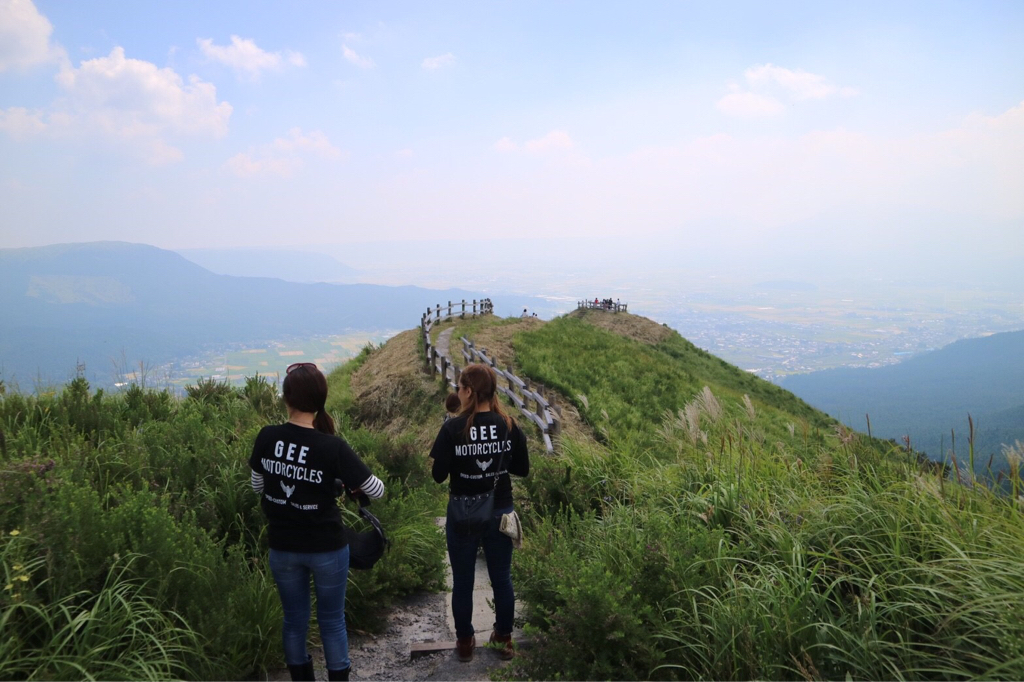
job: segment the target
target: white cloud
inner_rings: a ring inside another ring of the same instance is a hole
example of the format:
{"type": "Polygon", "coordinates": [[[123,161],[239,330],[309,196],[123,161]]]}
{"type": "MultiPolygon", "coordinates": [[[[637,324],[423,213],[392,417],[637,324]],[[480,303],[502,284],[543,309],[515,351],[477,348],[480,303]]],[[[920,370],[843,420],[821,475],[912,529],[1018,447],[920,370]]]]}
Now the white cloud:
{"type": "Polygon", "coordinates": [[[47,124],[42,120],[43,113],[39,110],[30,112],[24,107],[11,107],[5,110],[0,110],[0,129],[15,139],[23,139],[44,132],[47,124]]]}
{"type": "Polygon", "coordinates": [[[67,63],[55,78],[64,94],[46,110],[30,112],[22,107],[11,107],[0,114],[0,128],[15,138],[44,133],[55,137],[123,143],[151,163],[160,164],[180,160],[184,155],[166,138],[179,135],[220,136],[226,134],[232,107],[228,102],[218,102],[215,87],[193,75],[186,81],[170,68],[159,68],[150,62],[126,58],[122,47],[115,47],[108,56],[84,61],[76,68],[67,63]]]}
{"type": "Polygon", "coordinates": [[[63,49],[49,42],[53,27],[47,18],[40,14],[31,0],[0,0],[0,73],[10,70],[23,70],[39,65],[61,61],[65,56],[63,49]]]}
{"type": "Polygon", "coordinates": [[[434,57],[425,58],[421,64],[422,68],[429,70],[437,70],[437,69],[455,64],[456,60],[455,56],[450,52],[446,54],[434,57]]]}
{"type": "Polygon", "coordinates": [[[313,131],[308,134],[303,134],[301,128],[295,127],[288,131],[286,137],[275,139],[272,145],[277,152],[288,153],[309,152],[320,157],[330,159],[338,159],[341,155],[341,151],[336,147],[332,145],[324,133],[320,131],[313,131]]]}
{"type": "Polygon", "coordinates": [[[285,65],[301,67],[307,65],[304,56],[300,53],[288,50],[281,52],[268,52],[258,47],[253,40],[240,38],[236,35],[231,35],[231,45],[222,46],[213,44],[212,39],[196,39],[201,51],[208,59],[227,65],[250,80],[258,80],[264,70],[280,71],[285,65]]]}
{"type": "Polygon", "coordinates": [[[508,137],[503,137],[494,144],[493,147],[497,152],[506,153],[517,151],[519,146],[508,137]]]}
{"type": "Polygon", "coordinates": [[[775,98],[750,92],[734,92],[724,97],[716,103],[716,108],[723,113],[732,116],[744,118],[751,118],[777,115],[785,110],[785,106],[775,98]]]}
{"type": "Polygon", "coordinates": [[[558,149],[571,149],[574,145],[573,141],[566,132],[558,130],[553,130],[543,137],[528,141],[524,145],[526,150],[532,153],[541,153],[558,149]]]}
{"type": "Polygon", "coordinates": [[[792,70],[766,63],[749,68],[743,73],[749,88],[745,91],[735,84],[730,85],[732,92],[716,102],[716,109],[729,116],[751,118],[777,115],[786,109],[783,99],[792,102],[826,99],[832,97],[852,97],[860,93],[855,88],[836,86],[823,76],[800,70],[792,70]]]}
{"type": "Polygon", "coordinates": [[[832,84],[825,77],[800,70],[792,70],[768,64],[752,67],[746,70],[744,75],[750,85],[755,88],[776,84],[791,95],[795,100],[816,99],[821,99],[837,95],[848,97],[858,94],[856,89],[846,87],[840,88],[832,84]]]}
{"type": "Polygon", "coordinates": [[[342,46],[344,58],[351,63],[361,68],[366,69],[372,68],[376,65],[372,59],[362,57],[346,45],[342,46]]]}
{"type": "Polygon", "coordinates": [[[191,75],[186,83],[173,69],[157,67],[154,63],[125,57],[123,48],[115,47],[108,56],[82,62],[78,68],[69,67],[58,73],[57,80],[67,95],[68,113],[79,123],[86,121],[111,132],[130,137],[147,134],[156,135],[166,131],[178,133],[223,136],[233,109],[227,102],[217,102],[215,86],[191,75]]]}
{"type": "Polygon", "coordinates": [[[228,159],[223,166],[238,177],[245,178],[263,175],[273,175],[284,178],[291,177],[302,165],[302,160],[295,157],[280,158],[260,157],[252,153],[240,153],[228,159]]]}
{"type": "Polygon", "coordinates": [[[305,133],[300,128],[296,127],[289,130],[284,137],[277,138],[270,143],[233,156],[224,163],[224,168],[241,178],[268,175],[286,178],[291,177],[305,165],[305,158],[312,156],[335,161],[343,156],[342,151],[330,143],[326,135],[320,131],[305,133]]]}

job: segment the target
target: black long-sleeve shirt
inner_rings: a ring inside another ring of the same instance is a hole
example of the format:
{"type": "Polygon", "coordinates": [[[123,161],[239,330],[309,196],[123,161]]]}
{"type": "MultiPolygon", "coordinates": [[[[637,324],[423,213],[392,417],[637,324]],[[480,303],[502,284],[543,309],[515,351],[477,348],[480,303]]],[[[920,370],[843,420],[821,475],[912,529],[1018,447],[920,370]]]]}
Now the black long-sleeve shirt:
{"type": "Polygon", "coordinates": [[[486,492],[495,486],[495,509],[511,508],[513,501],[509,473],[522,477],[528,475],[530,466],[526,437],[516,424],[510,430],[502,417],[493,411],[474,413],[469,435],[465,434],[467,417],[461,416],[447,421],[442,425],[429,455],[433,459],[432,474],[435,481],[441,483],[450,477],[449,491],[454,495],[472,495],[486,492]]]}
{"type": "Polygon", "coordinates": [[[353,489],[360,487],[369,498],[380,498],[384,492],[383,483],[373,475],[358,456],[342,438],[292,424],[266,426],[257,435],[249,461],[254,489],[261,494],[261,505],[269,524],[269,545],[272,549],[297,552],[322,552],[340,549],[346,545],[340,511],[336,502],[335,480],[340,478],[346,488],[353,489]]]}

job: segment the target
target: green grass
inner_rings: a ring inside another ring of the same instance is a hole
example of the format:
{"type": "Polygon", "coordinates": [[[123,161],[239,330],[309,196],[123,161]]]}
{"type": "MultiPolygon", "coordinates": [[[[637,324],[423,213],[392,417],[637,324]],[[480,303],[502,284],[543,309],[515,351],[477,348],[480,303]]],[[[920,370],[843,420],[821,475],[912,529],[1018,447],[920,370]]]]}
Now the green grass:
{"type": "Polygon", "coordinates": [[[825,415],[814,410],[791,394],[702,351],[674,333],[665,341],[654,346],[638,343],[573,317],[563,317],[548,323],[538,330],[519,334],[515,339],[516,356],[524,374],[558,390],[570,399],[600,437],[617,440],[638,439],[650,445],[666,413],[677,414],[708,385],[725,409],[724,418],[732,419],[747,411],[742,396],[749,396],[765,439],[790,440],[789,424],[800,430],[833,428],[836,423],[825,415]]]}
{"type": "MultiPolygon", "coordinates": [[[[169,678],[240,679],[280,662],[280,604],[267,564],[265,521],[249,482],[248,458],[255,435],[264,424],[286,419],[274,384],[253,376],[238,388],[207,379],[191,386],[185,399],[133,385],[121,393],[93,392],[81,378],[50,394],[29,397],[9,391],[0,396],[0,543],[8,588],[0,596],[4,627],[0,629],[0,667],[6,679],[165,679],[169,678]]],[[[375,350],[367,346],[356,363],[329,375],[331,409],[342,431],[388,487],[388,495],[373,506],[394,541],[390,553],[372,571],[353,574],[348,609],[354,626],[371,632],[382,627],[389,604],[408,592],[442,587],[444,543],[433,523],[441,493],[423,485],[427,464],[407,439],[386,437],[358,426],[349,381],[352,370],[375,350]]],[[[350,522],[358,524],[351,509],[345,508],[350,522]]]]}
{"type": "Polygon", "coordinates": [[[1013,679],[1024,677],[1024,525],[1016,499],[954,484],[898,448],[837,426],[777,389],[763,385],[674,337],[656,347],[644,346],[565,317],[516,339],[517,357],[528,375],[577,398],[581,413],[603,437],[601,444],[565,441],[558,456],[534,458],[534,469],[521,487],[528,545],[514,563],[517,594],[524,600],[526,627],[534,643],[505,675],[517,679],[1013,679]]]}

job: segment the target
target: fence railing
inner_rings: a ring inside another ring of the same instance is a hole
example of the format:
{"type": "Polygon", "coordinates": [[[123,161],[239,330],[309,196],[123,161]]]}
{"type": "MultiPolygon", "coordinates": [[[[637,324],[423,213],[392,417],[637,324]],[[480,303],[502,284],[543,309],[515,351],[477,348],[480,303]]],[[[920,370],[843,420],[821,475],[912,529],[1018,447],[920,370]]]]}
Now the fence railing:
{"type": "MultiPolygon", "coordinates": [[[[498,367],[496,361],[487,355],[485,348],[476,348],[472,342],[462,336],[462,355],[466,362],[487,364],[505,384],[499,383],[497,389],[510,400],[524,417],[536,424],[541,431],[546,450],[552,453],[554,449],[552,439],[560,434],[562,427],[561,407],[555,403],[555,396],[547,391],[543,385],[533,382],[529,379],[516,376],[508,366],[504,371],[498,367]]],[[[437,306],[428,309],[421,319],[421,329],[426,359],[426,370],[432,374],[440,374],[451,389],[457,388],[461,368],[453,363],[450,352],[439,351],[430,341],[430,331],[435,324],[455,318],[493,313],[493,306],[488,298],[478,302],[474,300],[468,310],[466,301],[454,304],[450,301],[447,307],[437,306]]]]}
{"type": "Polygon", "coordinates": [[[469,306],[468,314],[472,317],[487,314],[493,314],[493,305],[489,298],[478,300],[474,299],[471,304],[464,300],[454,303],[450,300],[444,309],[439,303],[434,308],[428,307],[426,311],[421,317],[421,332],[428,372],[447,374],[440,369],[443,361],[447,367],[450,363],[450,358],[438,353],[431,343],[430,336],[431,329],[434,325],[457,317],[461,319],[465,318],[467,314],[467,306],[469,306]],[[446,311],[443,317],[442,311],[446,311]]]}
{"type": "Polygon", "coordinates": [[[627,312],[628,304],[617,301],[611,301],[609,298],[604,300],[583,300],[577,302],[577,309],[590,309],[603,310],[613,312],[627,312]]]}
{"type": "Polygon", "coordinates": [[[468,315],[474,317],[478,315],[493,314],[493,305],[490,299],[486,298],[479,301],[475,299],[470,303],[465,300],[454,303],[450,300],[446,308],[438,304],[434,308],[428,307],[426,311],[421,317],[421,332],[426,361],[426,370],[432,374],[442,374],[453,389],[457,386],[457,377],[453,374],[450,353],[438,352],[431,342],[430,337],[431,330],[434,325],[455,318],[463,319],[468,315]]]}

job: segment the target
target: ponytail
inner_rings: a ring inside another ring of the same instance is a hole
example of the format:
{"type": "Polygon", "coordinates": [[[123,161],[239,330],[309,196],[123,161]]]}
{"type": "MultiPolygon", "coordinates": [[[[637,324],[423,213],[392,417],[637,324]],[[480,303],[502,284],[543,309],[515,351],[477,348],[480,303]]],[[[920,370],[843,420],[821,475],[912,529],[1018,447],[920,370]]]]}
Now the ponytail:
{"type": "Polygon", "coordinates": [[[336,433],[334,420],[332,418],[325,408],[323,408],[317,412],[313,424],[314,428],[319,431],[331,435],[335,435],[336,433]]]}

